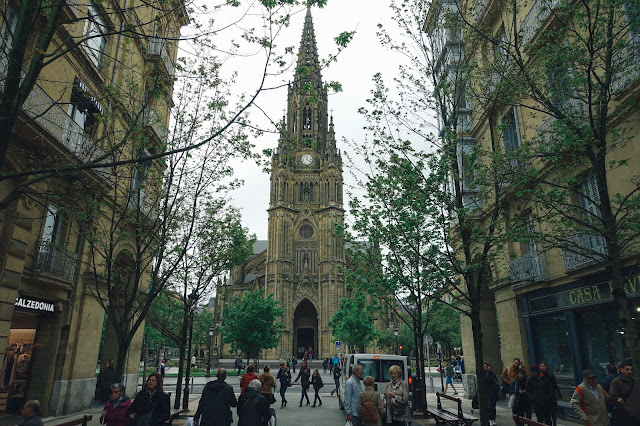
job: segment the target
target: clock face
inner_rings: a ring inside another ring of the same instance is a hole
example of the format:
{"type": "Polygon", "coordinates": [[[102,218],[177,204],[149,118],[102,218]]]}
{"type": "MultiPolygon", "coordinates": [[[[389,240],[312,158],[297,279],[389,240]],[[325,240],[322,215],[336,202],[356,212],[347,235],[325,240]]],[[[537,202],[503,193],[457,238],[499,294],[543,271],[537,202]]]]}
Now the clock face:
{"type": "Polygon", "coordinates": [[[301,157],[301,161],[303,164],[308,166],[309,165],[313,162],[313,158],[310,154],[306,154],[301,157]]]}

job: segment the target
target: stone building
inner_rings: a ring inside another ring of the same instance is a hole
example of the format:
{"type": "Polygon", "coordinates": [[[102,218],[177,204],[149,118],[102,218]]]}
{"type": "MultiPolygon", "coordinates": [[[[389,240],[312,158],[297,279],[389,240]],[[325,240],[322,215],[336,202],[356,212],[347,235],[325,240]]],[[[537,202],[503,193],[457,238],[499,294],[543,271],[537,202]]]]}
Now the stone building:
{"type": "MultiPolygon", "coordinates": [[[[623,309],[630,311],[629,320],[638,324],[640,308],[640,287],[638,283],[638,233],[621,218],[638,216],[637,206],[627,202],[636,199],[638,170],[640,166],[638,127],[640,111],[636,100],[640,89],[638,57],[640,16],[636,5],[626,1],[608,3],[605,24],[582,14],[596,3],[587,1],[579,7],[564,1],[514,2],[513,8],[501,8],[498,1],[470,0],[461,4],[447,0],[432,4],[424,28],[433,43],[440,81],[457,78],[462,96],[456,97],[457,105],[448,105],[458,118],[458,164],[477,146],[492,147],[505,159],[503,178],[494,188],[482,188],[478,185],[461,186],[468,207],[481,213],[472,219],[482,223],[485,208],[501,202],[505,207],[498,220],[505,229],[517,222],[522,230],[520,238],[507,241],[489,271],[496,285],[488,290],[481,313],[484,360],[506,368],[516,356],[526,364],[546,362],[557,379],[563,397],[558,403],[560,416],[576,417],[568,402],[574,388],[582,379],[582,370],[591,368],[601,380],[606,374],[605,366],[630,357],[625,327],[617,316],[623,309]],[[591,37],[602,37],[610,48],[604,57],[582,49],[581,36],[587,46],[591,37]],[[518,179],[534,170],[537,181],[527,181],[529,191],[517,192],[518,179]],[[523,81],[525,73],[533,77],[537,92],[510,82],[523,81]],[[621,284],[617,291],[626,296],[626,303],[614,301],[614,277],[621,284]],[[476,65],[486,73],[467,72],[476,65]],[[567,149],[569,140],[577,144],[567,149]]],[[[469,319],[462,317],[462,339],[467,369],[475,369],[474,342],[469,319]]]]}
{"type": "MultiPolygon", "coordinates": [[[[103,271],[91,270],[96,258],[73,210],[87,206],[81,200],[102,198],[115,200],[111,210],[144,212],[149,220],[153,215],[146,202],[153,185],[144,185],[148,174],[163,167],[155,164],[87,169],[78,172],[29,174],[33,170],[70,165],[85,165],[92,161],[130,160],[134,156],[163,149],[166,142],[177,46],[180,29],[188,20],[184,4],[179,1],[142,3],[125,1],[121,2],[64,2],[51,42],[45,53],[57,58],[43,67],[19,114],[17,127],[8,143],[7,155],[0,167],[0,358],[0,412],[15,412],[28,399],[40,399],[45,416],[67,414],[92,406],[102,333],[105,326],[102,362],[116,358],[114,340],[116,330],[105,324],[105,312],[90,287],[103,271]],[[152,99],[148,94],[153,91],[163,95],[152,99]],[[38,177],[30,186],[24,186],[26,180],[38,177]]],[[[16,43],[26,40],[26,62],[12,69],[24,76],[30,59],[39,52],[34,41],[56,15],[50,11],[31,14],[31,8],[23,15],[36,21],[21,28],[31,28],[28,37],[15,37],[21,1],[6,1],[0,7],[0,96],[5,97],[8,69],[12,68],[10,52],[16,43]]],[[[125,367],[127,394],[134,395],[137,388],[142,328],[131,344],[125,367]]],[[[126,265],[132,245],[118,243],[113,249],[115,269],[126,265]]],[[[127,220],[115,232],[127,232],[127,220]]],[[[95,230],[109,223],[91,223],[95,230]]]]}
{"type": "MultiPolygon", "coordinates": [[[[349,296],[341,270],[345,265],[345,251],[341,240],[334,235],[334,225],[344,222],[342,160],[336,145],[333,118],[329,115],[327,93],[323,86],[311,12],[308,8],[304,25],[294,81],[289,85],[286,116],[276,152],[272,155],[271,168],[270,202],[268,210],[268,240],[255,242],[254,254],[244,265],[233,270],[228,285],[224,287],[220,300],[228,301],[232,295],[240,295],[244,290],[264,289],[266,295],[272,292],[285,310],[285,330],[279,347],[266,351],[262,358],[277,359],[280,355],[302,357],[305,348],[313,348],[316,357],[323,357],[335,353],[335,340],[328,324],[339,306],[341,299],[349,296]]],[[[225,346],[222,354],[229,354],[229,347],[225,346]]],[[[223,307],[219,317],[224,318],[223,307]]]]}

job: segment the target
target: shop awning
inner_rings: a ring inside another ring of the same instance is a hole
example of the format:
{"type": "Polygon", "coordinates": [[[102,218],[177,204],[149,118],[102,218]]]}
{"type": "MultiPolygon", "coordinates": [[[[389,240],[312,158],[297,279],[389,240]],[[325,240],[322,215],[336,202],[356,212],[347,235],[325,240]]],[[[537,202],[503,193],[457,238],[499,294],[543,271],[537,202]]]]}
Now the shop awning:
{"type": "Polygon", "coordinates": [[[95,97],[91,95],[90,91],[87,87],[83,82],[76,78],[74,84],[71,98],[71,102],[83,104],[87,110],[93,113],[103,114],[103,108],[95,97]]]}

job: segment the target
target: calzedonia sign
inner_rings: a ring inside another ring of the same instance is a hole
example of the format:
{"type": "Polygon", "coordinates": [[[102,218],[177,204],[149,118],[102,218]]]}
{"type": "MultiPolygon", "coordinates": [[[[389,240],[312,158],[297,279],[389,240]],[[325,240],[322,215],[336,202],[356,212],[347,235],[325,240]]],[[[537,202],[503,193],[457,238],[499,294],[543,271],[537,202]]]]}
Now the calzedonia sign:
{"type": "MultiPolygon", "coordinates": [[[[613,301],[612,290],[613,290],[611,282],[603,282],[605,283],[592,284],[539,297],[529,299],[529,313],[536,313],[595,304],[613,301]]],[[[634,298],[640,296],[640,277],[634,276],[627,281],[624,286],[625,293],[628,298],[634,298]]]]}
{"type": "Polygon", "coordinates": [[[16,298],[15,306],[21,308],[34,311],[47,312],[55,312],[55,304],[51,302],[47,301],[39,300],[23,296],[20,296],[16,298]]]}

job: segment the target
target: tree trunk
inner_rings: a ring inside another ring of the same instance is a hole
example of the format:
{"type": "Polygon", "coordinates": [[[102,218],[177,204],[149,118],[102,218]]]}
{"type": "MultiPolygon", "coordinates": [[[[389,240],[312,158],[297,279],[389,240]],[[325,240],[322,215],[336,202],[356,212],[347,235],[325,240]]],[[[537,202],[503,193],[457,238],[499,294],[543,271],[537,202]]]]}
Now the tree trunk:
{"type": "Polygon", "coordinates": [[[180,404],[182,392],[182,380],[184,368],[185,355],[185,351],[187,340],[188,320],[189,322],[188,313],[185,311],[184,313],[180,336],[179,347],[180,358],[178,364],[178,373],[176,387],[176,392],[174,405],[174,409],[180,409],[180,404]]]}
{"type": "Polygon", "coordinates": [[[478,401],[480,416],[480,424],[483,426],[489,426],[489,421],[487,409],[487,401],[486,388],[484,380],[483,355],[482,333],[480,317],[480,300],[474,301],[471,307],[471,320],[474,346],[475,366],[475,370],[478,392],[478,401]]]}
{"type": "Polygon", "coordinates": [[[186,369],[185,376],[185,385],[183,398],[182,409],[183,412],[189,412],[188,402],[189,404],[189,385],[191,365],[192,342],[193,332],[193,313],[190,313],[189,335],[188,342],[188,348],[186,369]]]}
{"type": "Polygon", "coordinates": [[[128,343],[118,341],[118,351],[116,359],[114,379],[114,383],[122,383],[125,372],[125,368],[127,357],[128,347],[128,343]]]}

